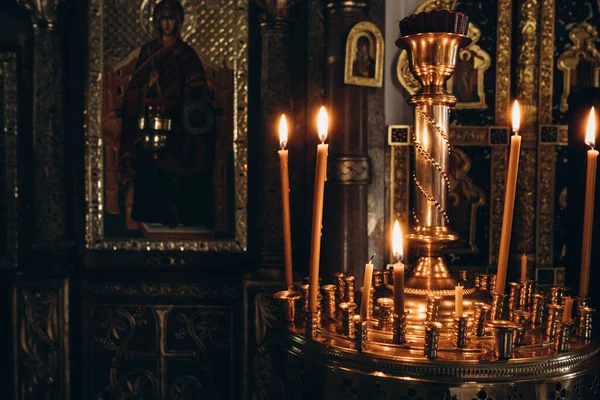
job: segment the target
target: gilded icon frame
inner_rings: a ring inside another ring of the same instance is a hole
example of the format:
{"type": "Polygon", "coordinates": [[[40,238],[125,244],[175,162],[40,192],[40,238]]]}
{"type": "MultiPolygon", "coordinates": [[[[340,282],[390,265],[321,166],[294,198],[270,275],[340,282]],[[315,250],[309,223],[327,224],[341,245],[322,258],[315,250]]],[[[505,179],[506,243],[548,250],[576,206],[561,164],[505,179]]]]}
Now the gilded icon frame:
{"type": "Polygon", "coordinates": [[[378,27],[374,24],[367,21],[363,21],[353,26],[348,35],[346,42],[345,56],[344,79],[344,84],[373,87],[381,87],[383,82],[384,48],[384,39],[378,27]],[[354,64],[358,40],[363,37],[366,37],[370,44],[370,54],[375,64],[373,71],[373,77],[360,77],[353,74],[354,64]]]}
{"type": "MultiPolygon", "coordinates": [[[[109,10],[113,19],[107,20],[107,0],[90,0],[88,14],[89,31],[88,35],[87,86],[85,97],[85,197],[86,201],[85,216],[85,242],[87,250],[172,251],[213,252],[247,252],[247,197],[248,151],[247,142],[248,120],[248,43],[249,21],[248,0],[221,0],[217,2],[208,2],[201,0],[180,0],[186,13],[182,30],[182,38],[200,54],[206,55],[214,65],[231,70],[232,88],[232,114],[231,161],[228,169],[233,181],[227,203],[230,216],[231,234],[226,237],[204,238],[139,238],[106,236],[104,223],[105,187],[103,105],[103,79],[106,62],[105,49],[120,48],[107,39],[105,29],[126,29],[144,33],[148,38],[152,19],[148,7],[158,2],[140,0],[136,3],[120,2],[109,10]],[[119,27],[118,22],[124,18],[117,7],[122,7],[129,18],[137,22],[140,26],[119,27]]],[[[142,39],[137,36],[126,37],[123,46],[136,46],[130,43],[138,39],[137,47],[142,39]]]]}

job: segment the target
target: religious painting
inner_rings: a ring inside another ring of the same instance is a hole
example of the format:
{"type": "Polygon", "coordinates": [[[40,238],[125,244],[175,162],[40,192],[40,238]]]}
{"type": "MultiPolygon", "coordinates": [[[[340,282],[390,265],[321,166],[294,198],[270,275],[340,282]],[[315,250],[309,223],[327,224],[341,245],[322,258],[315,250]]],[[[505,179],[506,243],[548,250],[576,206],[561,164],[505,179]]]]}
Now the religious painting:
{"type": "MultiPolygon", "coordinates": [[[[468,35],[471,40],[471,44],[460,50],[457,59],[454,73],[448,81],[446,87],[447,91],[455,96],[457,100],[457,104],[452,108],[456,109],[488,109],[485,96],[485,87],[484,83],[485,71],[491,66],[491,59],[488,53],[483,50],[477,43],[481,37],[481,31],[474,23],[469,23],[468,30],[468,35]]],[[[409,63],[406,52],[402,51],[399,56],[396,71],[398,79],[402,86],[413,96],[420,89],[421,85],[412,74],[409,68],[409,63]]]]}
{"type": "Polygon", "coordinates": [[[247,47],[248,23],[247,0],[142,0],[136,1],[92,0],[90,10],[90,55],[87,115],[87,169],[88,209],[86,238],[88,247],[99,249],[230,251],[244,251],[246,241],[246,222],[247,47]]]}
{"type": "Polygon", "coordinates": [[[0,224],[0,268],[13,268],[17,267],[18,197],[17,153],[18,113],[17,86],[17,57],[15,52],[0,53],[0,168],[0,224]]]}
{"type": "Polygon", "coordinates": [[[344,79],[344,83],[361,86],[381,87],[383,80],[384,44],[383,36],[377,26],[369,22],[360,22],[353,27],[349,33],[346,44],[344,79]]]}
{"type": "Polygon", "coordinates": [[[569,32],[569,37],[573,45],[561,54],[558,60],[558,67],[563,73],[563,90],[560,103],[560,111],[568,111],[568,106],[567,101],[570,93],[575,90],[587,87],[600,87],[600,51],[595,47],[598,37],[598,33],[596,28],[587,22],[583,22],[575,27],[569,32]]]}

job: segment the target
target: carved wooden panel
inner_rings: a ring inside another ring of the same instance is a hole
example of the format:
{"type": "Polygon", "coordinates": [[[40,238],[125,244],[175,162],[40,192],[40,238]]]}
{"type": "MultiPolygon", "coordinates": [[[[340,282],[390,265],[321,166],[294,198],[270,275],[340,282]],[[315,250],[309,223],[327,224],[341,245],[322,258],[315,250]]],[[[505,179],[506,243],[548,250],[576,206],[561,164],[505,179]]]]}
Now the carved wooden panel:
{"type": "Polygon", "coordinates": [[[63,279],[32,282],[16,280],[13,286],[12,297],[13,339],[14,357],[13,364],[16,384],[15,393],[15,399],[23,400],[32,399],[70,399],[70,377],[69,340],[69,302],[68,298],[69,286],[69,280],[63,279]]]}
{"type": "Polygon", "coordinates": [[[234,363],[237,346],[234,331],[235,308],[231,300],[238,297],[239,291],[236,286],[222,285],[201,285],[194,283],[161,283],[155,282],[139,283],[100,282],[85,284],[87,316],[85,320],[85,352],[89,354],[84,373],[84,398],[109,399],[135,398],[144,399],[237,399],[238,377],[238,364],[234,363]]]}

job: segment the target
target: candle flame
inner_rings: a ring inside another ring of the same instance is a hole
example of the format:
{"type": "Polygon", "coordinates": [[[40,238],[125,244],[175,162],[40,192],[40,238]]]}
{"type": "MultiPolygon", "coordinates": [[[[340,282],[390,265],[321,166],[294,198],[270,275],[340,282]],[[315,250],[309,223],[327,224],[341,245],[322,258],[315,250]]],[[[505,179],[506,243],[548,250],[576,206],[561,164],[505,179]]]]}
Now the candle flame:
{"type": "Polygon", "coordinates": [[[402,261],[403,257],[403,250],[402,235],[398,221],[396,220],[394,225],[392,237],[392,242],[393,252],[398,261],[402,261]]]}
{"type": "Polygon", "coordinates": [[[514,101],[514,102],[512,114],[512,128],[513,132],[518,133],[518,132],[520,128],[520,122],[521,114],[519,105],[517,100],[514,101]]]}
{"type": "Polygon", "coordinates": [[[326,110],[324,106],[322,106],[319,112],[318,117],[318,133],[322,143],[324,143],[325,139],[327,138],[328,128],[328,115],[326,110]]]}
{"type": "Polygon", "coordinates": [[[585,141],[586,143],[587,144],[593,148],[595,145],[596,124],[595,117],[594,108],[592,106],[590,113],[588,121],[585,141]]]}
{"type": "Polygon", "coordinates": [[[285,149],[288,139],[288,127],[285,115],[283,114],[282,114],[280,119],[279,130],[279,134],[281,149],[285,149]]]}

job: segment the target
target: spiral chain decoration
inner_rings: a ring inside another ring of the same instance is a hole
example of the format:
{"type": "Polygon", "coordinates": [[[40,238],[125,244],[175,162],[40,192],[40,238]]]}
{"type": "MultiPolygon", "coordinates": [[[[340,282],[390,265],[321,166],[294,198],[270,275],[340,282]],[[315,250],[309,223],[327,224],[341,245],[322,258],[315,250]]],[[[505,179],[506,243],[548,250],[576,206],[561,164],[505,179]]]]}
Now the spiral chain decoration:
{"type": "Polygon", "coordinates": [[[412,176],[414,181],[415,185],[427,200],[434,205],[437,211],[441,213],[446,221],[446,223],[449,223],[449,218],[446,212],[442,206],[440,205],[438,201],[425,191],[425,190],[418,179],[417,178],[415,173],[413,172],[412,176]]]}
{"type": "Polygon", "coordinates": [[[417,113],[424,119],[425,119],[430,126],[433,127],[436,132],[445,140],[449,155],[451,153],[451,149],[449,140],[448,136],[442,129],[428,114],[424,112],[421,106],[417,106],[416,109],[417,113]]]}
{"type": "Polygon", "coordinates": [[[445,170],[439,163],[435,161],[427,151],[421,146],[420,142],[417,141],[416,137],[413,132],[412,136],[415,149],[430,163],[433,165],[433,166],[443,178],[449,191],[450,187],[449,178],[445,170]]]}

